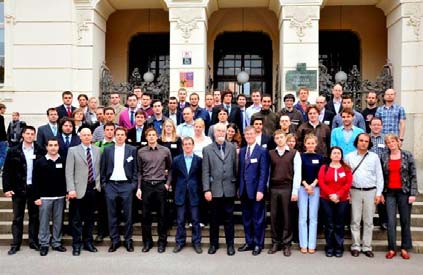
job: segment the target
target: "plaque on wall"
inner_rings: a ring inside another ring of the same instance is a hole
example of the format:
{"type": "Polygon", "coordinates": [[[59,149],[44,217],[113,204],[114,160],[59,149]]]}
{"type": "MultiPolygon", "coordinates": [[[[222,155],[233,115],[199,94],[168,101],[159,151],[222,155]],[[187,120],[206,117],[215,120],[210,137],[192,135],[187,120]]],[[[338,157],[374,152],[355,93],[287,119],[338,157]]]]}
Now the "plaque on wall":
{"type": "Polygon", "coordinates": [[[192,63],[192,52],[190,51],[183,51],[182,54],[182,64],[185,65],[191,65],[192,63]]]}
{"type": "Polygon", "coordinates": [[[296,91],[301,87],[306,87],[310,89],[311,90],[316,90],[317,88],[317,70],[306,70],[306,63],[297,63],[297,67],[296,70],[288,71],[286,74],[286,90],[291,91],[296,91]]]}
{"type": "Polygon", "coordinates": [[[180,72],[180,87],[183,88],[192,88],[194,85],[194,72],[180,72]]]}

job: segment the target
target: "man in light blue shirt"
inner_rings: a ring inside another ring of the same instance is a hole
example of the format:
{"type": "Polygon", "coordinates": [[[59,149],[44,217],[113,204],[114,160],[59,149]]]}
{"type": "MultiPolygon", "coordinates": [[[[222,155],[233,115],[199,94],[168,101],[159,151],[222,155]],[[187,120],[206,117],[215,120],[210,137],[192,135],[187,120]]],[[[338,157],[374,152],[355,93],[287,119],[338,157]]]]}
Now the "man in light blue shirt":
{"type": "Polygon", "coordinates": [[[193,137],[194,135],[194,127],[193,112],[191,108],[190,107],[186,107],[185,109],[184,107],[183,113],[184,123],[181,124],[177,126],[177,135],[182,138],[187,137],[193,137]]]}
{"type": "Polygon", "coordinates": [[[343,151],[343,155],[345,156],[349,153],[355,150],[354,141],[357,135],[364,132],[364,130],[355,126],[352,124],[354,116],[354,113],[352,109],[342,109],[341,113],[343,125],[339,127],[332,130],[331,139],[331,147],[336,146],[341,147],[343,151]]]}

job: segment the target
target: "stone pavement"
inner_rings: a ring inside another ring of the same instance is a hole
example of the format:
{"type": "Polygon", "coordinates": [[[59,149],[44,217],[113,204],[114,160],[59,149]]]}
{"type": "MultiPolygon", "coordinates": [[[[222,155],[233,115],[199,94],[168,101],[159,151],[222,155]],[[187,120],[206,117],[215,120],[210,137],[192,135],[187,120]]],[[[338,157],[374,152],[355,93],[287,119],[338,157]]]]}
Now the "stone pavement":
{"type": "Polygon", "coordinates": [[[356,275],[363,274],[381,274],[385,275],[396,274],[423,274],[423,254],[411,254],[411,260],[407,261],[398,256],[392,260],[385,260],[383,252],[377,252],[374,259],[367,258],[363,255],[355,259],[346,252],[343,258],[326,258],[323,252],[319,251],[314,255],[303,255],[298,251],[293,251],[293,255],[288,258],[283,256],[281,252],[274,255],[268,255],[266,250],[261,255],[254,257],[249,252],[239,253],[232,257],[227,256],[225,249],[219,249],[216,255],[208,255],[205,248],[203,255],[197,255],[190,247],[186,247],[183,251],[175,255],[169,247],[164,254],[158,254],[155,249],[146,254],[140,252],[140,247],[136,247],[136,251],[132,253],[127,252],[121,247],[116,253],[107,253],[107,247],[99,247],[99,253],[90,253],[82,250],[80,258],[71,255],[70,251],[63,253],[52,251],[46,257],[42,257],[36,252],[25,247],[14,256],[7,256],[8,246],[0,246],[0,274],[4,275],[9,274],[71,274],[75,275],[90,274],[151,274],[157,275],[161,274],[184,275],[194,274],[198,275],[209,274],[219,275],[224,274],[240,274],[244,275],[257,274],[293,274],[297,275],[306,274],[343,275],[352,274],[356,275]]]}

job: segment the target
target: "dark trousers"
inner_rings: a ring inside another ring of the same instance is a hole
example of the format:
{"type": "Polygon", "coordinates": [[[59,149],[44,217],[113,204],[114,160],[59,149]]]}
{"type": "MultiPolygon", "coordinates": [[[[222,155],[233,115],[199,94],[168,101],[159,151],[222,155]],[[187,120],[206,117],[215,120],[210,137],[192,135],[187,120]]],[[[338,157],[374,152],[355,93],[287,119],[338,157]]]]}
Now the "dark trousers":
{"type": "MultiPolygon", "coordinates": [[[[385,204],[379,203],[377,206],[377,210],[379,217],[379,225],[382,225],[383,223],[387,224],[387,217],[386,202],[385,204]]],[[[386,194],[383,194],[385,197],[386,199],[386,194]]]]}
{"type": "Polygon", "coordinates": [[[245,235],[246,244],[251,247],[255,246],[264,247],[265,225],[265,219],[266,215],[265,206],[265,202],[264,198],[258,202],[254,199],[250,199],[242,197],[241,201],[242,213],[242,217],[245,235]]]}
{"type": "Polygon", "coordinates": [[[101,236],[105,237],[109,235],[108,222],[108,216],[106,200],[105,196],[105,192],[102,188],[101,192],[97,192],[96,194],[97,198],[96,199],[97,219],[97,233],[100,237],[101,236]]]}
{"type": "Polygon", "coordinates": [[[274,188],[270,190],[270,203],[271,223],[272,243],[280,245],[284,247],[291,246],[292,240],[293,238],[292,221],[290,208],[291,204],[291,188],[284,188],[282,189],[274,188]]]}
{"type": "Polygon", "coordinates": [[[13,240],[11,246],[20,247],[22,242],[24,217],[26,204],[28,208],[29,222],[28,230],[29,236],[29,243],[38,244],[39,222],[39,211],[38,206],[34,205],[34,201],[32,198],[32,187],[27,185],[27,191],[26,195],[15,195],[12,197],[13,209],[14,218],[13,216],[12,230],[13,240]]]}
{"type": "Polygon", "coordinates": [[[186,218],[185,215],[187,210],[189,210],[191,219],[192,227],[192,244],[201,244],[201,234],[200,219],[200,215],[199,206],[190,206],[188,201],[184,204],[186,205],[176,206],[177,219],[176,217],[177,229],[175,239],[177,245],[184,246],[186,241],[186,235],[185,222],[186,218]]]}
{"type": "Polygon", "coordinates": [[[147,182],[142,182],[142,192],[143,208],[142,215],[143,219],[142,226],[142,236],[144,245],[151,245],[153,241],[152,236],[152,232],[151,228],[152,224],[152,210],[157,207],[158,219],[158,237],[159,235],[158,244],[161,245],[167,245],[167,233],[166,210],[166,205],[167,191],[165,187],[165,182],[164,182],[153,185],[147,182]]]}
{"type": "Polygon", "coordinates": [[[123,225],[124,238],[125,242],[132,240],[133,230],[132,218],[132,214],[133,206],[132,207],[134,189],[136,186],[127,182],[123,183],[118,183],[108,182],[104,188],[107,207],[108,221],[109,231],[111,240],[113,244],[118,244],[120,241],[119,233],[119,229],[118,208],[119,210],[116,200],[118,198],[120,198],[123,212],[123,225]]]}
{"type": "Polygon", "coordinates": [[[409,195],[403,193],[401,189],[397,190],[393,189],[388,189],[386,196],[386,205],[388,225],[387,233],[388,235],[388,250],[396,250],[396,219],[397,207],[399,214],[400,218],[401,232],[401,249],[412,249],[412,243],[410,225],[412,204],[409,204],[408,201],[409,195]]]}
{"type": "Polygon", "coordinates": [[[74,199],[70,200],[70,204],[69,208],[70,214],[70,220],[72,232],[72,244],[73,248],[80,248],[83,243],[88,244],[92,244],[93,240],[94,216],[95,209],[96,205],[96,195],[97,191],[88,187],[83,198],[79,199],[74,199]]]}
{"type": "Polygon", "coordinates": [[[226,243],[229,247],[234,245],[234,221],[233,217],[234,207],[234,197],[228,197],[230,198],[223,197],[219,198],[213,197],[210,206],[211,215],[210,226],[210,244],[218,247],[219,241],[219,225],[223,222],[225,234],[226,243]]]}
{"type": "Polygon", "coordinates": [[[326,246],[325,250],[331,252],[337,251],[342,252],[344,251],[344,235],[345,217],[347,214],[349,207],[349,201],[342,201],[338,203],[335,203],[329,200],[324,199],[320,198],[320,204],[324,214],[325,220],[325,232],[326,246]]]}

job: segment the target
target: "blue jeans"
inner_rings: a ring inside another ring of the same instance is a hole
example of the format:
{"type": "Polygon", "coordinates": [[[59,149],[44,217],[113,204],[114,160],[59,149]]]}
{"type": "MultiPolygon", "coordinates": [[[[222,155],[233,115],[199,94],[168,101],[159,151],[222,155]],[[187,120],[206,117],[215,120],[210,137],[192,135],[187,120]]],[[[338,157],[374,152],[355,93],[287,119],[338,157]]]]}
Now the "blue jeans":
{"type": "Polygon", "coordinates": [[[348,201],[342,201],[338,203],[335,203],[329,200],[324,199],[320,198],[320,204],[323,210],[325,221],[325,232],[326,246],[325,250],[328,252],[343,252],[344,248],[344,235],[345,217],[348,211],[349,203],[348,201]]]}
{"type": "Polygon", "coordinates": [[[300,187],[298,195],[299,221],[299,240],[300,248],[316,249],[317,231],[319,203],[320,191],[320,187],[315,187],[313,196],[308,194],[304,187],[300,187]]]}
{"type": "Polygon", "coordinates": [[[2,169],[4,164],[7,152],[7,146],[8,148],[7,141],[0,141],[0,169],[2,169]]]}
{"type": "Polygon", "coordinates": [[[200,215],[199,206],[190,206],[188,201],[187,204],[180,206],[176,206],[177,214],[177,229],[175,239],[177,245],[184,246],[186,242],[186,238],[185,219],[186,210],[189,210],[191,215],[192,231],[192,244],[197,245],[201,244],[201,238],[200,215]]]}
{"type": "Polygon", "coordinates": [[[386,206],[388,221],[388,228],[387,232],[388,238],[388,250],[396,250],[396,224],[397,226],[396,218],[397,208],[400,217],[401,233],[401,249],[405,249],[407,250],[412,248],[412,241],[410,225],[412,204],[409,204],[408,201],[409,195],[404,193],[400,188],[399,190],[393,189],[388,189],[386,196],[386,206]]]}

